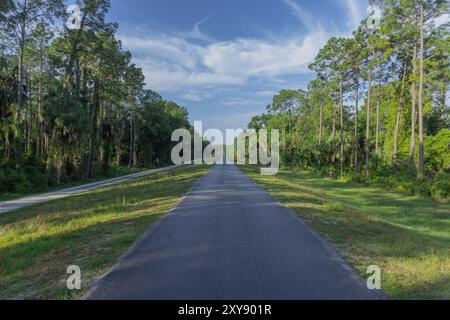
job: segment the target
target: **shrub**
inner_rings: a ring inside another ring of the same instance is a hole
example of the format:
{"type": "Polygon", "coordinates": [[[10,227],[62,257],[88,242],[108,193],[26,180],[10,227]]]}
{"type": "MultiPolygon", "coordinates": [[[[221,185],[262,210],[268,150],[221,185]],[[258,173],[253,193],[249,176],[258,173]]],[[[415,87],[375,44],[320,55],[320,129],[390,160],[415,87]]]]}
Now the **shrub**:
{"type": "Polygon", "coordinates": [[[427,181],[417,181],[413,186],[414,190],[414,194],[424,196],[430,196],[431,194],[431,183],[427,181]]]}
{"type": "Polygon", "coordinates": [[[27,165],[24,169],[25,175],[28,180],[29,184],[31,185],[33,190],[42,190],[48,187],[48,178],[46,174],[42,172],[37,168],[33,166],[27,165]]]}
{"type": "Polygon", "coordinates": [[[415,191],[420,189],[418,188],[416,188],[413,183],[413,182],[408,181],[406,182],[403,181],[398,183],[396,189],[403,194],[413,196],[411,195],[415,195],[417,192],[415,191]]]}
{"type": "Polygon", "coordinates": [[[352,173],[352,174],[348,176],[346,180],[349,182],[356,183],[366,183],[367,181],[367,179],[365,175],[361,174],[356,174],[352,173]]]}
{"type": "Polygon", "coordinates": [[[433,182],[431,186],[431,192],[432,196],[441,199],[446,199],[450,198],[450,174],[446,173],[439,175],[433,182]]]}
{"type": "Polygon", "coordinates": [[[25,193],[31,191],[47,189],[48,183],[48,179],[45,173],[45,167],[42,161],[34,157],[29,157],[17,162],[10,161],[4,163],[0,168],[0,193],[25,193]]]}
{"type": "Polygon", "coordinates": [[[19,171],[15,171],[6,169],[8,170],[2,170],[2,175],[0,175],[0,184],[1,192],[8,193],[19,193],[26,192],[31,190],[31,185],[29,181],[23,173],[19,171]]]}
{"type": "Polygon", "coordinates": [[[375,186],[384,187],[395,189],[396,189],[405,181],[402,181],[391,176],[376,176],[371,179],[371,185],[375,186]]]}

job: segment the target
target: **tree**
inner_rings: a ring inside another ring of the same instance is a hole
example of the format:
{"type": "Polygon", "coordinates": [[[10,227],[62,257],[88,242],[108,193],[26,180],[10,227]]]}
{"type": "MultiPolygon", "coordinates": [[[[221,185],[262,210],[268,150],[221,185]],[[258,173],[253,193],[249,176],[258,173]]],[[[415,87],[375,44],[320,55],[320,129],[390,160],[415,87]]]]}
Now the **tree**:
{"type": "Polygon", "coordinates": [[[24,59],[25,49],[31,33],[37,23],[44,20],[51,21],[56,16],[60,16],[64,9],[62,0],[15,0],[14,6],[10,7],[10,13],[7,18],[8,22],[8,30],[13,36],[17,43],[18,69],[18,77],[17,106],[16,117],[18,118],[21,111],[23,102],[24,78],[24,59]]]}
{"type": "Polygon", "coordinates": [[[132,62],[131,53],[124,51],[121,43],[116,37],[117,24],[105,23],[105,16],[109,6],[109,0],[86,0],[77,2],[81,8],[82,18],[80,29],[68,30],[59,18],[66,18],[62,1],[38,0],[2,1],[0,5],[0,132],[0,183],[2,191],[24,192],[36,188],[97,176],[106,176],[113,173],[113,167],[126,165],[150,167],[170,163],[171,130],[182,127],[194,132],[188,121],[186,109],[164,99],[157,93],[145,87],[145,80],[142,70],[132,62]]]}
{"type": "Polygon", "coordinates": [[[419,61],[419,82],[418,95],[419,125],[419,177],[424,179],[425,173],[424,129],[424,97],[425,75],[425,58],[426,50],[425,37],[430,28],[434,28],[434,20],[445,12],[449,7],[449,3],[444,0],[420,0],[414,1],[413,5],[417,8],[418,6],[419,16],[419,61]]]}
{"type": "MultiPolygon", "coordinates": [[[[340,155],[341,177],[345,172],[346,161],[344,155],[354,152],[354,175],[359,173],[360,161],[365,161],[365,179],[388,176],[393,179],[410,171],[411,179],[415,179],[415,156],[422,154],[422,167],[430,184],[443,180],[450,168],[440,163],[446,163],[447,157],[440,155],[445,150],[448,154],[447,133],[450,123],[450,108],[448,104],[450,76],[450,24],[439,17],[449,6],[443,2],[427,0],[373,0],[369,2],[381,6],[383,14],[379,30],[370,30],[364,20],[351,39],[333,38],[323,47],[310,67],[317,74],[317,78],[310,82],[306,90],[290,90],[299,93],[291,112],[295,115],[295,128],[287,134],[289,141],[281,150],[290,154],[283,165],[317,169],[323,172],[328,169],[334,176],[336,169],[336,155],[340,155]],[[349,113],[343,102],[354,100],[354,113],[349,113]],[[337,147],[337,133],[338,125],[340,130],[340,148],[337,147]],[[363,94],[366,98],[363,106],[359,99],[363,94]],[[360,127],[360,121],[365,121],[365,128],[360,127]],[[372,159],[372,147],[377,155],[372,159]],[[360,113],[360,108],[365,109],[365,115],[360,113]],[[415,151],[418,142],[419,152],[415,151]],[[345,143],[353,139],[352,143],[345,143]],[[420,91],[422,96],[419,102],[420,91]]],[[[275,103],[270,106],[268,114],[253,119],[250,127],[290,128],[290,121],[284,108],[272,108],[275,103]]],[[[290,99],[281,99],[283,90],[273,100],[288,101],[290,99]]]]}
{"type": "Polygon", "coordinates": [[[348,57],[346,54],[350,45],[350,43],[348,39],[332,37],[328,42],[319,52],[313,64],[311,64],[310,68],[318,73],[321,78],[326,79],[331,79],[337,83],[338,96],[340,115],[340,174],[343,178],[345,161],[344,152],[344,112],[345,114],[344,105],[344,88],[347,75],[346,72],[348,68],[348,57]]]}
{"type": "Polygon", "coordinates": [[[362,35],[359,29],[358,31],[354,33],[354,39],[349,40],[347,51],[348,49],[349,61],[349,77],[351,81],[351,86],[354,90],[353,100],[355,101],[355,114],[354,119],[355,123],[354,138],[354,174],[357,175],[359,171],[359,104],[360,98],[361,76],[361,70],[364,57],[364,52],[361,39],[362,35]]]}

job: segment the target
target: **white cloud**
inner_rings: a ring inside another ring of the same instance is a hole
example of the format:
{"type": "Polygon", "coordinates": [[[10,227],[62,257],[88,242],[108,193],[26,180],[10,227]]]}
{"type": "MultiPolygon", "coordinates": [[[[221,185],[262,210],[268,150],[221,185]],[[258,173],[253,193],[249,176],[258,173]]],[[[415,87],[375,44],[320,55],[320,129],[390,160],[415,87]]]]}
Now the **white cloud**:
{"type": "Polygon", "coordinates": [[[209,117],[204,119],[204,126],[209,127],[216,128],[225,132],[226,129],[246,129],[248,124],[252,118],[260,114],[260,111],[251,111],[247,112],[242,112],[234,114],[222,116],[209,117]]]}
{"type": "Polygon", "coordinates": [[[212,39],[200,31],[200,26],[205,23],[210,19],[212,18],[212,15],[208,16],[195,23],[193,29],[191,33],[191,37],[194,38],[201,40],[210,41],[212,39]]]}
{"type": "Polygon", "coordinates": [[[261,97],[273,97],[276,93],[273,91],[259,91],[255,93],[256,96],[261,97]]]}
{"type": "Polygon", "coordinates": [[[202,101],[205,97],[202,95],[196,92],[189,92],[184,94],[183,94],[179,97],[182,99],[187,101],[191,101],[195,102],[202,101]]]}
{"type": "MultiPolygon", "coordinates": [[[[194,24],[192,30],[182,33],[158,32],[151,30],[134,30],[131,34],[122,33],[119,38],[123,41],[124,48],[133,52],[134,60],[144,71],[148,86],[162,93],[171,93],[186,101],[201,101],[214,95],[215,90],[232,86],[233,88],[251,83],[257,83],[276,87],[285,81],[285,76],[289,75],[309,73],[308,67],[320,49],[332,35],[340,36],[349,34],[353,28],[344,31],[331,27],[330,21],[323,21],[318,17],[312,15],[294,0],[284,0],[285,4],[295,16],[299,18],[308,29],[303,35],[293,35],[278,37],[252,38],[238,38],[228,41],[217,41],[207,35],[199,29],[213,16],[207,16],[194,24]]],[[[351,24],[359,23],[361,10],[356,0],[336,0],[343,5],[351,18],[351,24]]],[[[259,97],[271,98],[272,92],[259,93],[259,97]]],[[[233,100],[227,105],[233,105],[233,100]]]]}
{"type": "Polygon", "coordinates": [[[182,89],[193,89],[191,88],[203,89],[212,88],[219,85],[226,85],[241,84],[245,81],[240,77],[226,74],[221,74],[205,71],[186,69],[179,65],[170,64],[163,61],[156,61],[152,59],[135,59],[137,63],[143,70],[149,86],[157,91],[163,92],[176,91],[182,89]]]}
{"type": "Polygon", "coordinates": [[[324,31],[318,30],[302,39],[294,38],[282,39],[277,41],[273,41],[254,39],[239,39],[232,41],[212,44],[206,48],[206,52],[203,58],[204,64],[210,69],[220,74],[226,74],[241,75],[246,78],[253,77],[268,77],[296,73],[306,72],[308,64],[312,61],[320,48],[327,41],[328,36],[324,31]]]}
{"type": "Polygon", "coordinates": [[[293,37],[282,39],[236,39],[232,41],[208,43],[202,46],[194,43],[188,39],[184,39],[176,35],[166,34],[154,34],[128,36],[123,34],[120,37],[125,48],[132,51],[135,56],[135,61],[145,72],[149,86],[161,92],[194,87],[201,88],[232,84],[240,85],[252,78],[262,78],[266,79],[287,74],[307,72],[307,66],[314,58],[321,46],[325,44],[329,35],[321,29],[317,29],[303,38],[293,37]]]}
{"type": "Polygon", "coordinates": [[[347,6],[349,10],[349,15],[351,18],[351,23],[353,27],[357,27],[363,18],[360,14],[361,11],[358,2],[361,2],[357,0],[345,0],[347,6]]]}
{"type": "Polygon", "coordinates": [[[356,30],[362,20],[366,18],[367,14],[368,2],[363,0],[364,1],[358,0],[335,0],[335,2],[341,6],[345,10],[347,19],[346,26],[347,27],[346,36],[350,36],[354,30],[356,30]]]}
{"type": "Polygon", "coordinates": [[[156,35],[140,36],[126,36],[120,35],[119,38],[122,42],[125,48],[132,51],[137,54],[152,57],[152,60],[162,60],[176,64],[186,68],[194,69],[198,61],[198,51],[203,49],[199,46],[195,45],[179,37],[172,36],[161,34],[156,35]]]}
{"type": "Polygon", "coordinates": [[[312,15],[306,10],[293,0],[284,0],[284,1],[288,6],[291,10],[294,15],[299,18],[302,23],[311,30],[312,29],[317,26],[317,20],[313,19],[312,15]]]}
{"type": "Polygon", "coordinates": [[[222,104],[227,105],[225,106],[230,106],[234,107],[234,106],[238,107],[257,106],[261,106],[263,103],[259,100],[250,99],[238,98],[233,98],[222,102],[222,104]]]}

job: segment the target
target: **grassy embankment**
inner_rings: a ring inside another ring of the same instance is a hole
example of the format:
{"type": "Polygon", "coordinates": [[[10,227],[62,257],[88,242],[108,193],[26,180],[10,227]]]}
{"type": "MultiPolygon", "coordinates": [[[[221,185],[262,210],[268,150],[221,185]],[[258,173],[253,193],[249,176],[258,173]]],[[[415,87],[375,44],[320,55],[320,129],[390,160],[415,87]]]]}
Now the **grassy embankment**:
{"type": "Polygon", "coordinates": [[[369,265],[379,265],[382,270],[382,285],[385,292],[395,299],[450,299],[450,204],[440,203],[430,198],[405,196],[381,189],[362,186],[319,177],[306,172],[283,171],[275,177],[262,177],[256,167],[245,166],[240,168],[282,203],[291,209],[321,235],[328,239],[338,247],[348,262],[352,264],[363,277],[369,265]]]}
{"type": "Polygon", "coordinates": [[[52,187],[46,187],[35,189],[32,191],[26,192],[4,193],[0,193],[0,202],[14,200],[25,197],[32,196],[38,194],[57,191],[62,189],[76,187],[85,184],[97,182],[103,180],[110,179],[127,175],[137,173],[144,170],[139,168],[117,167],[113,167],[108,175],[104,176],[100,176],[87,179],[83,179],[70,182],[61,183],[52,187]]]}
{"type": "Polygon", "coordinates": [[[75,299],[81,297],[89,287],[89,282],[108,271],[119,256],[125,252],[148,227],[171,208],[208,169],[206,166],[190,166],[156,174],[137,180],[96,190],[89,193],[41,204],[0,215],[0,299],[75,299]],[[69,276],[66,272],[68,265],[79,265],[82,271],[83,291],[70,291],[66,289],[65,280],[69,276]]]}

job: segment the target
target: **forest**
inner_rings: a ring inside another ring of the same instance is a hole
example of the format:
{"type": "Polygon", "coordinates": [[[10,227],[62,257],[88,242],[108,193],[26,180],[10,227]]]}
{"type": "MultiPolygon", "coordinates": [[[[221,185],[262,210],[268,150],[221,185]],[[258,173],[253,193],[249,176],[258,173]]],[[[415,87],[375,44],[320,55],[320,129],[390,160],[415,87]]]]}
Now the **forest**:
{"type": "MultiPolygon", "coordinates": [[[[0,0],[0,193],[19,193],[44,189],[66,183],[106,176],[139,168],[152,168],[170,163],[171,133],[179,128],[193,129],[189,123],[187,109],[163,98],[146,86],[143,71],[133,63],[131,53],[124,50],[116,35],[119,25],[104,20],[110,6],[110,0],[82,0],[81,28],[73,30],[65,26],[68,17],[66,0],[0,0]]],[[[282,161],[284,166],[309,169],[325,175],[357,182],[384,185],[409,194],[424,194],[447,199],[450,194],[450,23],[441,17],[449,13],[448,0],[372,0],[371,4],[381,8],[382,18],[378,25],[372,26],[364,19],[351,38],[331,38],[318,54],[309,69],[317,74],[306,89],[281,91],[274,97],[265,114],[252,119],[249,129],[280,129],[282,138],[282,161]]]]}
{"type": "Polygon", "coordinates": [[[68,19],[67,4],[64,0],[0,0],[0,193],[21,193],[46,189],[63,184],[126,172],[138,167],[149,168],[170,164],[171,138],[172,131],[179,128],[193,129],[189,123],[187,109],[173,102],[164,100],[159,94],[146,88],[143,71],[133,63],[131,53],[124,50],[116,35],[118,24],[105,22],[105,17],[110,6],[110,0],[84,0],[79,2],[82,9],[80,29],[69,29],[64,23],[68,19]]]}
{"type": "Polygon", "coordinates": [[[281,156],[284,167],[309,169],[324,175],[355,182],[384,186],[409,194],[431,195],[443,199],[450,197],[450,37],[450,25],[448,17],[449,3],[444,0],[385,0],[369,2],[381,9],[382,15],[376,26],[370,24],[374,21],[363,20],[351,38],[332,37],[320,51],[309,68],[317,75],[304,90],[282,90],[274,97],[265,114],[253,118],[248,128],[259,130],[263,128],[280,129],[282,138],[281,156]]]}

